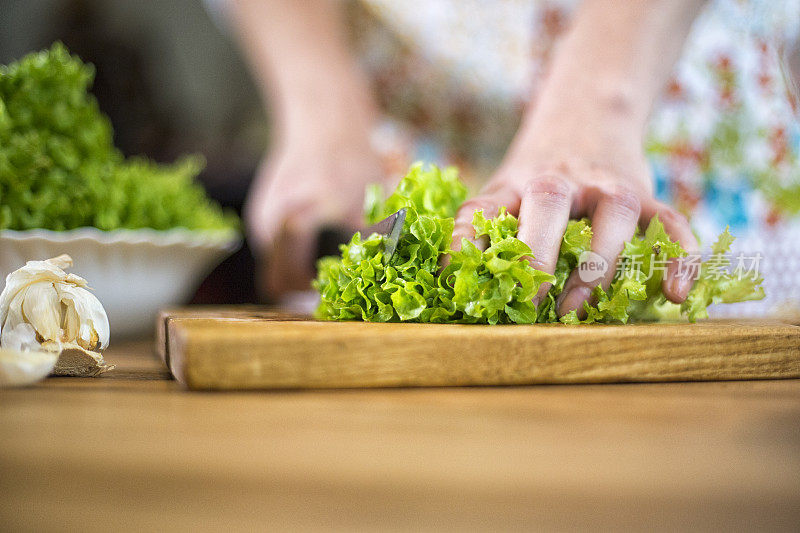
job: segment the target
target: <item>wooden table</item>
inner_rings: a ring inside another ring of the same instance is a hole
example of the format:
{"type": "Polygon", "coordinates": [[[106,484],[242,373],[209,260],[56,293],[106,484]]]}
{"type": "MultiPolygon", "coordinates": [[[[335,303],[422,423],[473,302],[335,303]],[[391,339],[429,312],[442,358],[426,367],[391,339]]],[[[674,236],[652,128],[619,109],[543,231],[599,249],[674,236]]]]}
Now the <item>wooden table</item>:
{"type": "Polygon", "coordinates": [[[0,390],[0,530],[220,530],[301,528],[365,529],[557,529],[627,527],[663,529],[796,529],[800,518],[800,380],[669,384],[249,393],[193,393],[183,391],[152,354],[150,342],[118,345],[106,353],[117,370],[95,379],[51,378],[30,389],[0,390]]]}

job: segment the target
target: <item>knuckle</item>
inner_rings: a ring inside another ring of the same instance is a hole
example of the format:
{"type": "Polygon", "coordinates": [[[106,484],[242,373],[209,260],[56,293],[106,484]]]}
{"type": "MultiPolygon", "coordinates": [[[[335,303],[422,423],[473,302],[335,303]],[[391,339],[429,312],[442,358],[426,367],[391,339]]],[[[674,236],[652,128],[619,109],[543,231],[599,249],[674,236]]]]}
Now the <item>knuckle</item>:
{"type": "Polygon", "coordinates": [[[632,214],[637,218],[641,210],[641,202],[637,194],[627,187],[623,186],[619,186],[612,191],[606,194],[606,200],[618,210],[632,214]]]}
{"type": "Polygon", "coordinates": [[[545,175],[530,180],[525,184],[524,195],[537,195],[546,194],[557,198],[566,200],[569,196],[571,192],[570,185],[563,179],[555,176],[545,175]]]}
{"type": "Polygon", "coordinates": [[[471,221],[471,219],[467,220],[466,218],[455,219],[453,234],[464,235],[474,231],[471,221]]]}
{"type": "Polygon", "coordinates": [[[497,203],[492,198],[483,196],[479,196],[466,201],[462,205],[459,218],[469,218],[470,221],[475,210],[484,210],[484,216],[488,216],[498,209],[497,203]]]}
{"type": "Polygon", "coordinates": [[[685,215],[673,208],[668,206],[658,210],[658,216],[662,223],[669,226],[684,225],[688,226],[689,222],[685,215]]]}
{"type": "Polygon", "coordinates": [[[460,211],[455,218],[454,223],[454,231],[462,231],[466,228],[472,228],[473,212],[475,212],[471,209],[467,208],[460,211]]]}
{"type": "Polygon", "coordinates": [[[480,189],[480,193],[483,195],[491,195],[511,186],[508,183],[502,180],[492,180],[480,189]]]}
{"type": "Polygon", "coordinates": [[[531,266],[535,269],[542,271],[550,271],[551,267],[548,261],[542,260],[541,258],[533,257],[529,256],[528,261],[531,266]]]}

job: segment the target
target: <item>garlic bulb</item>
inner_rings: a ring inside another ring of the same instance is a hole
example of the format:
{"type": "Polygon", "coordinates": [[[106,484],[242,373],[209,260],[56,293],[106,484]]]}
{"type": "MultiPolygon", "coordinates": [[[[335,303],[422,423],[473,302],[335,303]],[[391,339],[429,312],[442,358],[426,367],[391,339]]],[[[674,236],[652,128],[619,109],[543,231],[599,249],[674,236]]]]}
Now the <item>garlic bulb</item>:
{"type": "Polygon", "coordinates": [[[72,266],[72,260],[67,254],[43,261],[30,261],[7,277],[6,285],[0,297],[0,345],[6,348],[25,350],[34,349],[36,345],[54,351],[60,351],[64,344],[75,344],[89,351],[100,351],[108,346],[110,331],[107,316],[100,302],[87,288],[87,281],[74,274],[68,274],[63,270],[72,266]]]}
{"type": "MultiPolygon", "coordinates": [[[[99,352],[108,346],[110,333],[108,318],[99,300],[88,290],[86,280],[74,274],[67,274],[64,270],[72,266],[72,260],[67,254],[43,261],[30,261],[24,266],[8,275],[5,288],[0,295],[0,348],[5,351],[4,357],[10,361],[11,353],[26,354],[34,352],[49,352],[57,356],[50,368],[56,375],[96,375],[109,369],[99,352]]],[[[32,360],[36,356],[27,356],[32,360]]]]}

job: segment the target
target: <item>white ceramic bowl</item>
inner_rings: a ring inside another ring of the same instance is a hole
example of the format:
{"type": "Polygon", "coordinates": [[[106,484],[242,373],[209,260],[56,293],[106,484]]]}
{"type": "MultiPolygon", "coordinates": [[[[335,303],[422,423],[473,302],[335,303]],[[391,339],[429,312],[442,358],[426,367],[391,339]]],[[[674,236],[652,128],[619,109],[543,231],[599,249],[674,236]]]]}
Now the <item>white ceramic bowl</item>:
{"type": "Polygon", "coordinates": [[[46,230],[0,231],[0,286],[4,286],[6,276],[29,260],[41,260],[68,253],[73,259],[75,265],[70,271],[86,279],[105,308],[110,322],[112,339],[146,334],[152,331],[157,313],[160,308],[186,303],[206,275],[224,259],[238,249],[241,244],[239,236],[233,231],[203,232],[180,229],[161,231],[147,229],[131,230],[102,231],[95,228],[80,228],[75,230],[60,232],[46,230]]]}

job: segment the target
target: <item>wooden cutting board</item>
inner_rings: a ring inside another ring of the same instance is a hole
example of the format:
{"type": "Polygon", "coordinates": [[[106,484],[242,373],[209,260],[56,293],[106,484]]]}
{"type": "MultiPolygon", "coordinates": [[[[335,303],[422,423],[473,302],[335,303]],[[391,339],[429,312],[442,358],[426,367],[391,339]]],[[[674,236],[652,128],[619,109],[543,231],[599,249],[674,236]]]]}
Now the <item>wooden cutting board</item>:
{"type": "Polygon", "coordinates": [[[499,326],[322,322],[258,307],[187,308],[163,311],[158,322],[157,350],[176,379],[190,389],[207,390],[429,386],[513,385],[553,383],[605,383],[800,378],[800,327],[781,321],[707,321],[694,324],[680,323],[574,326],[559,325],[499,326]]]}

